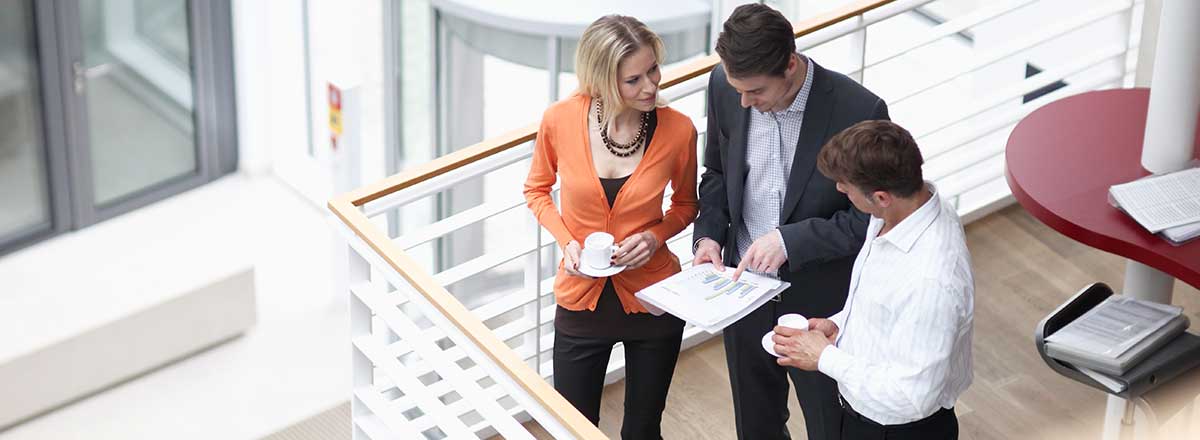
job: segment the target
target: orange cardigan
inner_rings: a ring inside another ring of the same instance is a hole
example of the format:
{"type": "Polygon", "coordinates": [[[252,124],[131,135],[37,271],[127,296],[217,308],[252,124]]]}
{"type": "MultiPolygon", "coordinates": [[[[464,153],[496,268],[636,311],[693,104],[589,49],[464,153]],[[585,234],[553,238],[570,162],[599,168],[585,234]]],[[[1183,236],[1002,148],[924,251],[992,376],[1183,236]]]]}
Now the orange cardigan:
{"type": "MultiPolygon", "coordinates": [[[[582,243],[591,232],[602,231],[612,234],[618,242],[633,234],[650,231],[661,245],[641,268],[624,270],[610,278],[626,313],[647,312],[633,294],[680,271],[679,259],[666,247],[666,240],[682,231],[697,217],[697,134],[691,119],[668,107],[657,108],[658,123],[652,139],[641,160],[620,191],[611,209],[594,167],[588,137],[587,117],[591,97],[576,94],[550,106],[544,113],[536,139],[531,167],[524,188],[527,203],[541,225],[550,231],[561,248],[573,239],[582,243]],[[549,193],[557,179],[561,179],[561,215],[549,193]],[[664,191],[669,181],[673,190],[670,207],[664,215],[662,210],[664,191]]],[[[604,282],[603,278],[591,280],[566,274],[560,261],[554,287],[557,303],[568,310],[595,310],[604,282]]]]}

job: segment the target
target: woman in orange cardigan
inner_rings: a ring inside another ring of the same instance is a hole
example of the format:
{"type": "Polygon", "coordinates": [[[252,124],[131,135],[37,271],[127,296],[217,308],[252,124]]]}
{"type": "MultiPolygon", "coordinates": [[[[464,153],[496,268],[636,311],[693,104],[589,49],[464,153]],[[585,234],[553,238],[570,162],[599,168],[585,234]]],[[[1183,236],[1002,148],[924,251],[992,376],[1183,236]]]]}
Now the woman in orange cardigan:
{"type": "Polygon", "coordinates": [[[659,103],[657,94],[664,46],[658,36],[633,17],[610,15],[593,22],[581,36],[575,64],[580,87],[576,94],[552,105],[544,114],[536,141],[532,164],[524,190],[528,205],[542,226],[551,231],[564,255],[554,285],[557,302],[553,359],[555,388],[590,420],[598,424],[602,388],[611,351],[615,343],[623,342],[626,362],[625,408],[622,439],[661,439],[659,425],[681,343],[683,322],[669,315],[651,316],[633,294],[680,271],[679,261],[665,245],[666,240],[682,231],[697,215],[696,174],[696,132],[690,118],[659,103]],[[613,234],[620,248],[613,253],[613,264],[627,266],[623,271],[609,277],[591,277],[580,271],[581,241],[594,231],[613,234]],[[556,181],[561,182],[561,215],[550,194],[556,181]],[[668,181],[673,191],[670,207],[664,215],[662,201],[668,181]]]}

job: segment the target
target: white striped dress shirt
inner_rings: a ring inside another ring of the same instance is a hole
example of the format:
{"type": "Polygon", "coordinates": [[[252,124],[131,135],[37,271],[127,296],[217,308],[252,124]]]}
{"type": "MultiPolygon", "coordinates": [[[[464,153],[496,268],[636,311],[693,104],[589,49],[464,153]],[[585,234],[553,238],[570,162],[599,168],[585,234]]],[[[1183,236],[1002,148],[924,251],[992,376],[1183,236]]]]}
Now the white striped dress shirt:
{"type": "Polygon", "coordinates": [[[884,225],[881,218],[871,217],[864,244],[854,263],[849,296],[843,310],[830,318],[840,329],[836,344],[828,347],[820,354],[818,370],[836,380],[842,397],[854,410],[876,422],[886,425],[909,423],[930,416],[941,408],[951,408],[972,382],[973,279],[970,258],[959,218],[951,206],[941,201],[932,184],[926,186],[933,194],[929,201],[882,236],[877,235],[884,225]]]}

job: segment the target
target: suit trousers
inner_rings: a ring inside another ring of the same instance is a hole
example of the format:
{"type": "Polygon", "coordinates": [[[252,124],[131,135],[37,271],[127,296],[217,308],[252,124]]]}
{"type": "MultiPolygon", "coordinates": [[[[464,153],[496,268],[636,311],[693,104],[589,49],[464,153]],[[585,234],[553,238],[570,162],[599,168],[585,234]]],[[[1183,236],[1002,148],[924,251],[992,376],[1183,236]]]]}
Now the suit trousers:
{"type": "Polygon", "coordinates": [[[779,316],[789,312],[781,309],[779,301],[768,302],[724,330],[724,340],[733,398],[737,437],[741,440],[758,440],[791,439],[786,424],[790,414],[787,405],[789,376],[796,389],[797,396],[803,415],[809,440],[835,440],[840,438],[841,409],[838,403],[836,382],[824,374],[779,366],[775,358],[764,350],[761,343],[763,335],[774,328],[779,316]]]}
{"type": "Polygon", "coordinates": [[[626,367],[624,406],[624,416],[620,437],[626,440],[661,439],[661,419],[681,345],[682,334],[681,330],[664,336],[646,339],[632,339],[597,337],[577,337],[556,330],[553,352],[554,388],[594,424],[599,425],[601,399],[606,371],[614,343],[622,342],[624,346],[626,367]]]}

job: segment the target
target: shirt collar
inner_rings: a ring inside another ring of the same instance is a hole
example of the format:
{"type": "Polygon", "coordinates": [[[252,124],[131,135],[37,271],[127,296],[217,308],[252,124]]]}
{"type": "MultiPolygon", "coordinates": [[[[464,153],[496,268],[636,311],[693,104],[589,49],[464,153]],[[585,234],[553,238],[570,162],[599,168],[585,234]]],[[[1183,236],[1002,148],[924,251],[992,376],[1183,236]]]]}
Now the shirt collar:
{"type": "MultiPolygon", "coordinates": [[[[776,113],[783,114],[805,111],[808,98],[812,89],[814,65],[810,58],[797,53],[804,61],[807,66],[805,79],[800,90],[788,108],[783,111],[776,113]]],[[[768,116],[771,112],[760,112],[768,116]]]]}
{"type": "Polygon", "coordinates": [[[932,183],[926,182],[931,195],[930,199],[919,208],[894,227],[884,236],[878,238],[888,241],[905,253],[909,252],[917,240],[936,219],[942,210],[940,197],[932,183]]]}

